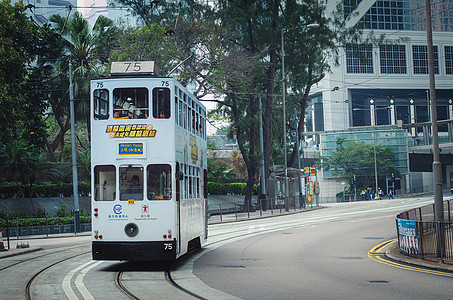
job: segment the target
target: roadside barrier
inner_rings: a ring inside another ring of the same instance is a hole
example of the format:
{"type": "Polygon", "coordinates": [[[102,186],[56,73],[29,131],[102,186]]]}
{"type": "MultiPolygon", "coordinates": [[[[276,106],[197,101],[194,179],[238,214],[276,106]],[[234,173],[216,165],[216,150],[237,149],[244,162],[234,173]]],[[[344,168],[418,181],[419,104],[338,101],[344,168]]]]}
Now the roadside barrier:
{"type": "Polygon", "coordinates": [[[407,255],[419,257],[425,259],[441,260],[443,262],[448,262],[453,263],[453,200],[444,201],[444,212],[443,221],[436,221],[435,214],[434,204],[432,204],[402,212],[396,216],[396,225],[398,237],[398,241],[400,252],[407,255]]]}

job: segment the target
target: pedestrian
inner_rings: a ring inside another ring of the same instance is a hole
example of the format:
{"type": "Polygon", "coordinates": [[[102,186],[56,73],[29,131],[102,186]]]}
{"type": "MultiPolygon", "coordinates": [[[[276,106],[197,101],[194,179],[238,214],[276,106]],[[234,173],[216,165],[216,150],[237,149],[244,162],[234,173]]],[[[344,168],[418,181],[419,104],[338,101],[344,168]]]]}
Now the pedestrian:
{"type": "Polygon", "coordinates": [[[393,199],[393,193],[391,189],[390,189],[388,193],[389,197],[389,199],[393,199]]]}

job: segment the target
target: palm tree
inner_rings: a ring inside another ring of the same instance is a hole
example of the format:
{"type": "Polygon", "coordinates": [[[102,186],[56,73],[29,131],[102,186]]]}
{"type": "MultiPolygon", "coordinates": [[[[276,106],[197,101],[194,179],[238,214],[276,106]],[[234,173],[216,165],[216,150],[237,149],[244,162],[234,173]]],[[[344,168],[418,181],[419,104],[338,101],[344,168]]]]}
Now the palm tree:
{"type": "MultiPolygon", "coordinates": [[[[27,145],[25,141],[21,140],[14,140],[0,148],[0,163],[3,165],[6,176],[11,178],[16,184],[22,197],[24,204],[24,211],[27,211],[25,200],[25,194],[23,189],[23,185],[28,182],[31,186],[38,175],[45,173],[43,172],[48,166],[48,162],[31,146],[27,145]]],[[[31,192],[30,194],[30,199],[33,212],[35,209],[31,192]]]]}
{"type": "MultiPolygon", "coordinates": [[[[62,34],[64,38],[66,60],[64,60],[60,66],[61,73],[67,73],[69,61],[73,64],[73,71],[74,93],[76,100],[77,120],[85,120],[87,124],[88,134],[90,134],[89,105],[89,96],[90,82],[91,78],[101,75],[106,68],[110,51],[114,44],[114,37],[120,31],[113,25],[113,21],[103,16],[98,18],[92,30],[87,20],[77,11],[68,20],[58,15],[54,15],[49,19],[54,25],[54,29],[62,34]]],[[[62,129],[65,133],[69,128],[63,127],[62,129]]]]}

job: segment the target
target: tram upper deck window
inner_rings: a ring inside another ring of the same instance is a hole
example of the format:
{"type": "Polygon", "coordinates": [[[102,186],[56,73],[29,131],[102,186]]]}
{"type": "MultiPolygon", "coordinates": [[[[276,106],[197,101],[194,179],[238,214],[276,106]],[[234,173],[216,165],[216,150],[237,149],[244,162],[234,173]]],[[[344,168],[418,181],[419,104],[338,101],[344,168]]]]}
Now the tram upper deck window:
{"type": "Polygon", "coordinates": [[[167,200],[171,199],[172,195],[171,193],[172,189],[172,177],[171,166],[167,164],[155,164],[147,166],[147,175],[148,179],[147,186],[148,200],[167,200]]]}
{"type": "Polygon", "coordinates": [[[114,104],[114,113],[113,117],[116,119],[143,119],[148,118],[149,114],[149,105],[148,88],[118,88],[113,90],[114,104]]]}
{"type": "Polygon", "coordinates": [[[96,89],[93,96],[94,102],[94,119],[97,120],[104,119],[108,119],[109,115],[109,94],[107,89],[96,89]]]}
{"type": "Polygon", "coordinates": [[[125,201],[132,199],[137,200],[143,200],[143,167],[139,165],[122,165],[119,170],[120,172],[120,200],[125,201]]]}
{"type": "Polygon", "coordinates": [[[153,117],[156,118],[160,118],[167,119],[171,117],[170,112],[170,89],[166,88],[154,88],[153,91],[153,117]]]}
{"type": "Polygon", "coordinates": [[[95,187],[94,196],[95,201],[115,201],[116,181],[116,170],[115,166],[111,165],[99,165],[94,167],[94,171],[95,175],[94,180],[95,187]]]}

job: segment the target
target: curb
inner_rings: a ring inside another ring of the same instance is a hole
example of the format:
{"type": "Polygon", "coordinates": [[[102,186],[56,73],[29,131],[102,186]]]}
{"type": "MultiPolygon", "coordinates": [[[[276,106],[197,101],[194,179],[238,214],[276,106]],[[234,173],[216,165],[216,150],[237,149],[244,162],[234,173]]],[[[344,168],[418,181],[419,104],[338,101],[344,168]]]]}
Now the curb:
{"type": "Polygon", "coordinates": [[[42,250],[42,247],[37,247],[39,248],[31,248],[22,250],[16,249],[6,250],[8,251],[2,252],[0,254],[0,259],[11,257],[19,255],[31,253],[42,250]],[[6,253],[7,252],[9,253],[6,253]]]}
{"type": "Polygon", "coordinates": [[[441,261],[433,260],[428,260],[416,257],[406,255],[400,252],[397,241],[393,241],[395,242],[390,243],[388,247],[386,247],[385,255],[390,259],[407,264],[435,270],[449,272],[453,272],[453,264],[447,264],[441,261]]]}

